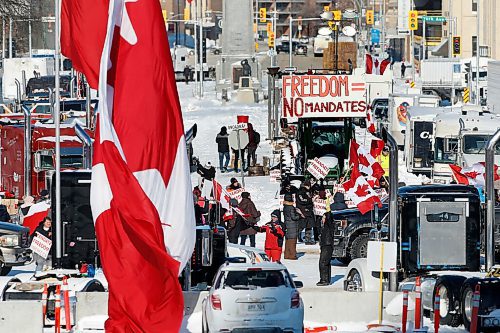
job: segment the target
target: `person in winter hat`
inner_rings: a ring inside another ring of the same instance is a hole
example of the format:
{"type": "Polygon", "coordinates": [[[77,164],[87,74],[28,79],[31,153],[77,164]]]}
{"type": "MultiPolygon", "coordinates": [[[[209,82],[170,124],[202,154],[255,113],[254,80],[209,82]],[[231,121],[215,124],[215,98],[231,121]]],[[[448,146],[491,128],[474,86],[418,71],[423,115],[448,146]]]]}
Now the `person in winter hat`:
{"type": "Polygon", "coordinates": [[[230,179],[230,184],[225,188],[229,191],[233,191],[241,188],[241,186],[237,179],[233,177],[233,178],[230,179]]]}
{"type": "Polygon", "coordinates": [[[274,210],[271,215],[271,221],[260,227],[256,226],[252,227],[258,232],[266,232],[265,246],[265,250],[266,254],[272,262],[279,262],[281,259],[283,241],[285,233],[280,219],[281,212],[278,210],[274,210]]]}
{"type": "Polygon", "coordinates": [[[313,203],[310,191],[311,183],[307,180],[302,183],[302,184],[299,190],[296,195],[296,207],[300,210],[301,214],[301,218],[299,221],[299,231],[298,235],[299,241],[302,241],[301,236],[301,232],[305,227],[305,238],[304,240],[305,244],[310,245],[314,244],[314,240],[312,238],[312,229],[315,224],[313,210],[313,203]]]}
{"type": "MultiPolygon", "coordinates": [[[[30,238],[30,244],[32,243],[34,238],[39,234],[49,239],[52,239],[52,221],[50,217],[46,216],[40,223],[37,227],[33,233],[30,238]]],[[[33,253],[33,258],[36,264],[36,271],[40,271],[52,266],[51,259],[51,250],[46,260],[45,258],[36,253],[33,253]]]]}
{"type": "Polygon", "coordinates": [[[244,222],[241,228],[240,235],[240,245],[245,245],[247,237],[250,239],[250,246],[255,248],[255,236],[257,232],[253,227],[258,221],[261,215],[260,211],[257,210],[254,203],[250,197],[250,193],[246,192],[242,192],[242,198],[238,206],[238,208],[242,211],[243,215],[244,222]]]}
{"type": "Polygon", "coordinates": [[[249,142],[247,146],[247,158],[248,166],[255,166],[257,160],[256,155],[256,151],[258,146],[260,142],[260,134],[256,131],[254,130],[253,125],[249,122],[248,127],[249,142]]]}
{"type": "Polygon", "coordinates": [[[284,198],[283,209],[284,221],[286,229],[285,234],[285,246],[284,259],[295,260],[297,259],[296,250],[297,239],[299,230],[298,223],[301,217],[298,209],[294,205],[294,203],[292,194],[285,194],[284,198]]]}
{"type": "Polygon", "coordinates": [[[330,210],[333,211],[341,210],[349,208],[345,202],[345,198],[344,193],[338,192],[337,191],[334,195],[333,199],[333,203],[330,204],[330,210]]]}
{"type": "MultiPolygon", "coordinates": [[[[230,209],[231,210],[224,215],[224,219],[226,227],[227,233],[228,241],[233,244],[237,245],[242,223],[243,225],[243,218],[237,213],[230,209]]],[[[232,198],[229,203],[232,208],[238,208],[238,202],[236,199],[232,198]]]]}
{"type": "Polygon", "coordinates": [[[48,201],[49,199],[49,191],[47,189],[43,189],[40,193],[40,196],[38,200],[37,199],[37,203],[39,202],[48,201]]]}
{"type": "Polygon", "coordinates": [[[211,162],[207,161],[204,167],[199,163],[197,167],[197,172],[200,176],[199,182],[199,186],[202,191],[202,195],[206,198],[212,198],[213,181],[216,175],[216,169],[212,166],[211,162]]]}
{"type": "Polygon", "coordinates": [[[230,160],[229,148],[227,128],[224,125],[220,130],[216,137],[216,141],[218,150],[219,160],[219,165],[221,172],[221,173],[228,172],[227,168],[229,164],[230,160]]]}

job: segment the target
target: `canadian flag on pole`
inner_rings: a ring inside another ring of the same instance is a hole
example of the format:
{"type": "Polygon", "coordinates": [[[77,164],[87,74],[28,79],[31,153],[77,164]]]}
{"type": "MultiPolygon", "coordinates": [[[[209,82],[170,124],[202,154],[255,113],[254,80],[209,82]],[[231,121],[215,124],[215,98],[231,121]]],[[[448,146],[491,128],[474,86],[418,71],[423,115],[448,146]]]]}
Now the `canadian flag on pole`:
{"type": "MultiPolygon", "coordinates": [[[[462,168],[456,165],[449,164],[455,178],[459,184],[470,185],[477,187],[485,187],[485,165],[484,161],[479,163],[476,163],[469,167],[462,168]]],[[[498,167],[496,164],[494,167],[494,179],[495,181],[500,179],[498,172],[498,167]]]]}
{"type": "Polygon", "coordinates": [[[385,146],[385,144],[383,140],[377,139],[375,139],[371,141],[370,155],[376,158],[381,154],[385,146]]]}
{"type": "Polygon", "coordinates": [[[366,74],[370,74],[383,75],[388,65],[390,65],[390,61],[387,59],[380,60],[379,58],[374,57],[370,54],[366,54],[366,60],[365,62],[366,66],[365,71],[366,69],[366,74]]]}
{"type": "Polygon", "coordinates": [[[354,140],[351,140],[350,151],[349,164],[354,166],[354,169],[359,169],[359,171],[367,175],[378,179],[383,176],[385,172],[380,163],[376,161],[374,157],[369,153],[354,140]]]}
{"type": "Polygon", "coordinates": [[[351,178],[346,182],[343,185],[344,190],[346,191],[346,195],[348,199],[352,200],[362,214],[372,210],[375,204],[381,205],[381,201],[377,194],[370,185],[364,177],[359,173],[358,169],[354,168],[351,174],[351,178]]]}
{"type": "Polygon", "coordinates": [[[366,123],[367,129],[371,134],[375,134],[376,130],[375,123],[373,117],[373,111],[370,106],[369,108],[368,106],[366,113],[366,119],[367,125],[366,123]]]}
{"type": "Polygon", "coordinates": [[[213,181],[214,195],[216,201],[220,203],[221,207],[227,210],[230,210],[230,198],[231,200],[229,193],[223,187],[223,186],[214,179],[213,181]]]}
{"type": "Polygon", "coordinates": [[[195,237],[194,207],[181,111],[160,2],[156,0],[63,0],[61,42],[63,54],[72,60],[76,69],[83,72],[93,86],[98,82],[100,100],[94,146],[91,194],[91,204],[104,272],[109,283],[108,319],[105,326],[106,332],[179,332],[183,315],[183,299],[178,276],[193,252],[195,237]]]}
{"type": "Polygon", "coordinates": [[[32,205],[29,208],[28,212],[23,218],[23,226],[30,229],[30,236],[34,232],[36,228],[43,219],[47,216],[50,209],[50,205],[47,201],[43,201],[32,205]]]}

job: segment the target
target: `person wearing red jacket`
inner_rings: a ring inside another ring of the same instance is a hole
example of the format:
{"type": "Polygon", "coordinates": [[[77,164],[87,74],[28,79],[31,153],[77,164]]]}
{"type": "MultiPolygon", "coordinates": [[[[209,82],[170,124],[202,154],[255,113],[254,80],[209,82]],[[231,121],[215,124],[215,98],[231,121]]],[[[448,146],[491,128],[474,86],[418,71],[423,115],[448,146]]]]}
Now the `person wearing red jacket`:
{"type": "Polygon", "coordinates": [[[253,227],[257,232],[266,232],[265,249],[266,254],[272,262],[279,262],[281,258],[283,242],[285,232],[280,219],[280,210],[275,210],[271,215],[271,221],[260,227],[256,226],[253,227]]]}

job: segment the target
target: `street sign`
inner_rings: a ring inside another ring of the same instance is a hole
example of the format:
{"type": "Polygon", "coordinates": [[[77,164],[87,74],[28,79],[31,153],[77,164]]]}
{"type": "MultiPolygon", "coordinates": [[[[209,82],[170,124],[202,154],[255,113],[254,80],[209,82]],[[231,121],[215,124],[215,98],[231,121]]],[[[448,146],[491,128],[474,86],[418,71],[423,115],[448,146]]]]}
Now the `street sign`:
{"type": "Polygon", "coordinates": [[[366,13],[366,24],[371,25],[375,24],[374,23],[374,10],[367,10],[366,13]]]}
{"type": "Polygon", "coordinates": [[[421,16],[422,21],[431,22],[445,22],[447,21],[446,17],[442,16],[421,16]]]}
{"type": "Polygon", "coordinates": [[[230,125],[226,128],[230,131],[245,130],[248,128],[248,123],[239,123],[234,125],[230,125]]]}
{"type": "Polygon", "coordinates": [[[285,72],[295,72],[297,71],[297,67],[286,67],[282,70],[285,72]]]}
{"type": "Polygon", "coordinates": [[[266,23],[267,17],[267,9],[265,8],[260,8],[259,10],[259,14],[260,22],[262,23],[266,23]]]}
{"type": "Polygon", "coordinates": [[[380,30],[378,29],[371,29],[371,40],[372,44],[376,44],[380,43],[380,30]]]}

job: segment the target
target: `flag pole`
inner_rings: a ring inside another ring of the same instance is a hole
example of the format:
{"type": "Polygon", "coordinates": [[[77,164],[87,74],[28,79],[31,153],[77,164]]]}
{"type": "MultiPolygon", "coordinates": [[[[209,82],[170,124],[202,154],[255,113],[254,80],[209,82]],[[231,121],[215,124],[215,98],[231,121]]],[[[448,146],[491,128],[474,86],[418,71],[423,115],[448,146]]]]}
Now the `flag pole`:
{"type": "Polygon", "coordinates": [[[55,198],[51,198],[55,201],[56,251],[56,258],[55,267],[59,268],[61,264],[62,252],[62,235],[61,212],[61,207],[60,203],[61,197],[60,189],[61,185],[60,180],[60,104],[60,0],[55,0],[55,50],[54,54],[55,62],[55,87],[54,112],[55,138],[56,136],[55,145],[55,198]]]}

